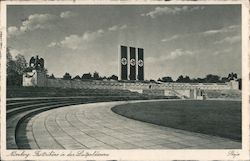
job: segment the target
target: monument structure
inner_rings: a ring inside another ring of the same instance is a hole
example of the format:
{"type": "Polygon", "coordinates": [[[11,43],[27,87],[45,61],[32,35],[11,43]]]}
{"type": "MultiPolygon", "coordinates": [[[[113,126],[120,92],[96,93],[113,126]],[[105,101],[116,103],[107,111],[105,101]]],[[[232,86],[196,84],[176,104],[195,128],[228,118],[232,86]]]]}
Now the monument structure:
{"type": "Polygon", "coordinates": [[[144,79],[144,49],[142,48],[129,47],[125,46],[120,46],[119,53],[119,66],[120,64],[119,71],[119,79],[122,80],[131,80],[135,81],[136,80],[143,81],[144,79]]]}
{"type": "Polygon", "coordinates": [[[45,86],[46,80],[46,74],[44,66],[44,60],[43,58],[39,58],[38,55],[35,57],[31,57],[30,62],[29,60],[29,65],[24,72],[23,77],[23,86],[45,86]]]}

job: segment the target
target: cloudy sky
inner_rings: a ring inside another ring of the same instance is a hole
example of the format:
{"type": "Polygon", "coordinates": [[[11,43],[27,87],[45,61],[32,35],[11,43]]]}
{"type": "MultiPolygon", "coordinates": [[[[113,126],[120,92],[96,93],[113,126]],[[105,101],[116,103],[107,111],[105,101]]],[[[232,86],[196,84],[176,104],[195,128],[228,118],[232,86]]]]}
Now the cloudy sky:
{"type": "Polygon", "coordinates": [[[57,77],[61,77],[65,72],[69,72],[73,76],[79,74],[80,76],[84,73],[97,71],[102,76],[118,75],[118,45],[125,45],[144,48],[145,52],[145,75],[146,79],[157,79],[163,76],[170,76],[175,79],[180,75],[188,75],[192,78],[197,77],[203,77],[208,74],[215,74],[224,76],[231,72],[241,73],[241,9],[239,5],[222,5],[218,6],[208,5],[198,5],[194,6],[186,5],[179,6],[174,5],[168,6],[163,5],[129,6],[40,6],[29,6],[22,5],[18,6],[8,6],[7,11],[8,45],[12,54],[15,55],[19,53],[24,55],[28,61],[31,56],[38,55],[45,59],[45,66],[48,70],[50,75],[52,72],[57,77]]]}

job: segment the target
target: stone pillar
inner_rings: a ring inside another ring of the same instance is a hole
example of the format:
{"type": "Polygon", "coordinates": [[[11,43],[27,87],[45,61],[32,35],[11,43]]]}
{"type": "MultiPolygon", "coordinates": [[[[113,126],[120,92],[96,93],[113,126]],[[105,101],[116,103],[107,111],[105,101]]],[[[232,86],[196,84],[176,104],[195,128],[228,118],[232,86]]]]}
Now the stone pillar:
{"type": "Polygon", "coordinates": [[[194,99],[197,99],[197,88],[195,88],[194,91],[194,99]]]}
{"type": "Polygon", "coordinates": [[[238,90],[239,88],[239,82],[235,80],[231,80],[229,83],[230,89],[238,90]]]}
{"type": "Polygon", "coordinates": [[[34,86],[45,87],[46,85],[46,76],[45,71],[41,70],[31,69],[33,70],[24,72],[23,76],[23,80],[22,85],[25,86],[34,86]]]}
{"type": "Polygon", "coordinates": [[[190,97],[188,98],[193,99],[194,99],[194,89],[190,89],[190,97]]]}

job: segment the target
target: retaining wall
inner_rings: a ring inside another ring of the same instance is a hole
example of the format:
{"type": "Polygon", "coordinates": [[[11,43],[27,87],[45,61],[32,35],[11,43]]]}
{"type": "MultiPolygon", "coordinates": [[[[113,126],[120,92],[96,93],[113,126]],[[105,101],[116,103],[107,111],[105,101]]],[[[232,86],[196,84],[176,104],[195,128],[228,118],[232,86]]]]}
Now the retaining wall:
{"type": "Polygon", "coordinates": [[[138,82],[132,83],[128,82],[126,83],[122,82],[110,81],[91,81],[73,80],[53,79],[46,79],[46,81],[44,84],[45,87],[51,87],[72,88],[83,88],[104,89],[113,89],[144,90],[148,90],[146,89],[155,90],[185,90],[196,89],[200,89],[207,90],[205,89],[212,90],[221,90],[232,89],[236,88],[235,84],[235,82],[233,87],[231,84],[231,82],[227,83],[165,83],[161,84],[149,83],[144,83],[138,82]]]}

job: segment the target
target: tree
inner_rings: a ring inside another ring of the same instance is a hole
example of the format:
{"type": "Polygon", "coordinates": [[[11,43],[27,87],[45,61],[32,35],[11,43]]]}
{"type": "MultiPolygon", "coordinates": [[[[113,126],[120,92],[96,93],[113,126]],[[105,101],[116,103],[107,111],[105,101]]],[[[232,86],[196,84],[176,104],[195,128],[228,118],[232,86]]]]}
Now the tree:
{"type": "Polygon", "coordinates": [[[19,54],[15,57],[15,59],[14,61],[10,51],[8,47],[6,51],[7,61],[7,85],[10,86],[21,86],[22,84],[22,76],[24,72],[27,67],[27,63],[26,60],[23,55],[19,54]]]}
{"type": "Polygon", "coordinates": [[[81,79],[92,79],[92,77],[91,73],[86,73],[82,75],[81,79]]]}
{"type": "Polygon", "coordinates": [[[186,83],[190,83],[191,81],[190,77],[188,76],[186,76],[183,78],[183,82],[186,83]]]}
{"type": "Polygon", "coordinates": [[[176,82],[180,82],[180,83],[184,81],[184,77],[181,75],[177,78],[176,82]]]}
{"type": "Polygon", "coordinates": [[[208,74],[205,79],[206,83],[216,83],[220,82],[220,77],[216,75],[208,74]]]}
{"type": "Polygon", "coordinates": [[[79,80],[82,78],[78,75],[77,75],[72,79],[77,80],[75,79],[79,80]]]}
{"type": "Polygon", "coordinates": [[[24,56],[20,54],[19,54],[15,57],[16,61],[15,59],[16,69],[17,73],[22,75],[24,70],[27,68],[27,64],[26,60],[24,56]]]}
{"type": "Polygon", "coordinates": [[[222,77],[221,79],[221,83],[222,81],[224,83],[229,81],[227,77],[222,77]]]}
{"type": "Polygon", "coordinates": [[[43,70],[47,78],[48,76],[49,78],[48,72],[49,71],[45,68],[39,70],[43,70]]]}
{"type": "MultiPolygon", "coordinates": [[[[154,83],[156,83],[156,81],[152,79],[150,79],[149,82],[154,83]]],[[[160,77],[158,80],[159,82],[160,77]]]]}
{"type": "Polygon", "coordinates": [[[205,83],[205,78],[198,78],[193,80],[195,81],[193,82],[200,83],[205,83]]]}
{"type": "Polygon", "coordinates": [[[93,79],[95,80],[99,80],[100,78],[99,73],[95,71],[93,75],[93,79]]]}
{"type": "Polygon", "coordinates": [[[183,83],[189,83],[197,81],[195,80],[191,80],[189,76],[182,77],[184,76],[180,75],[176,81],[176,82],[183,83]]]}
{"type": "Polygon", "coordinates": [[[165,77],[160,78],[162,79],[158,79],[158,81],[165,82],[173,82],[173,79],[171,77],[167,76],[165,77]]]}
{"type": "Polygon", "coordinates": [[[53,73],[47,78],[54,79],[55,79],[55,77],[53,73]]]}
{"type": "Polygon", "coordinates": [[[63,77],[64,80],[71,80],[71,75],[70,74],[66,72],[63,77]]]}
{"type": "Polygon", "coordinates": [[[114,80],[118,80],[118,76],[114,75],[113,74],[110,78],[109,76],[109,79],[114,80]]]}

